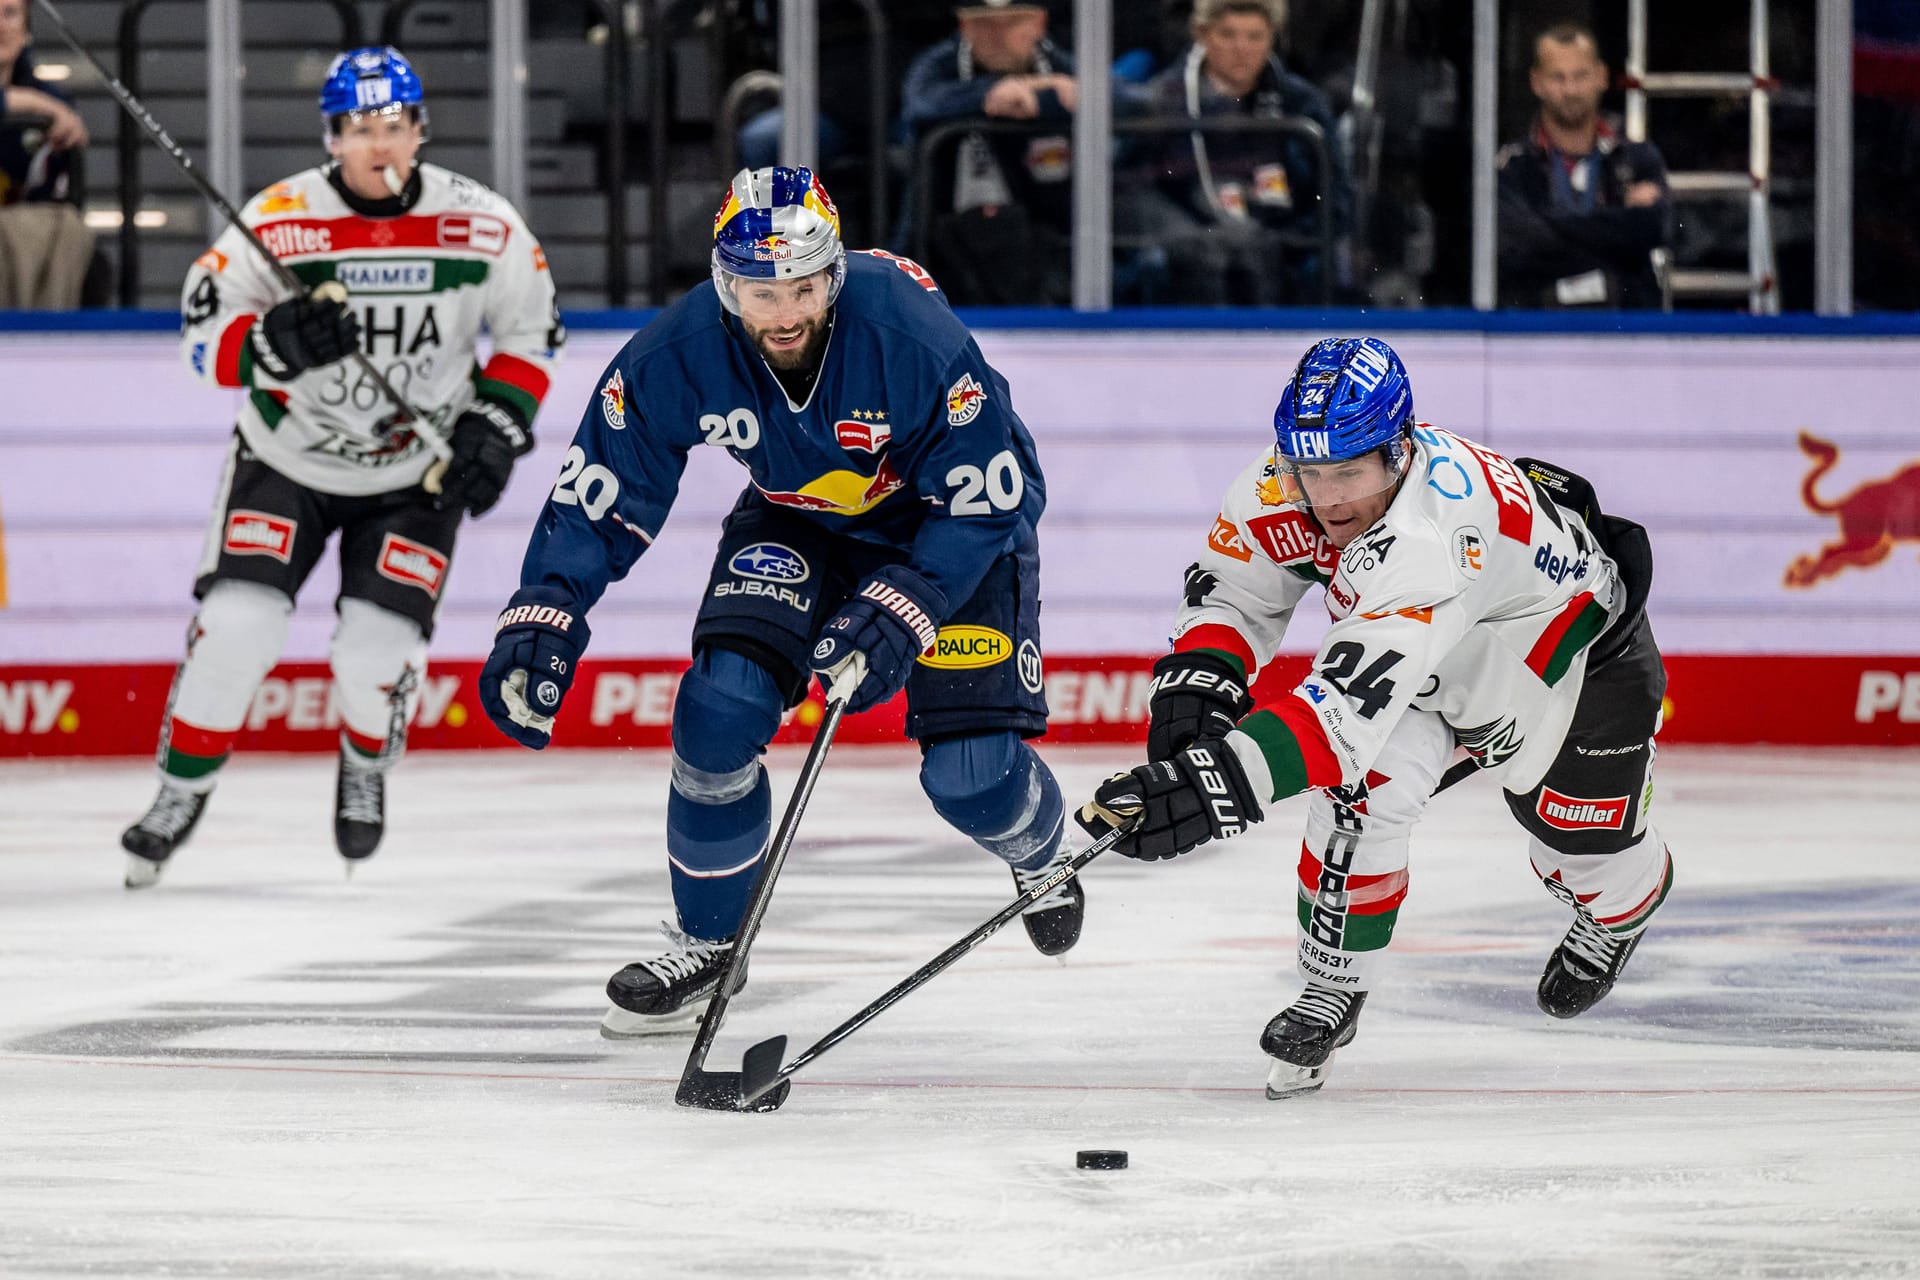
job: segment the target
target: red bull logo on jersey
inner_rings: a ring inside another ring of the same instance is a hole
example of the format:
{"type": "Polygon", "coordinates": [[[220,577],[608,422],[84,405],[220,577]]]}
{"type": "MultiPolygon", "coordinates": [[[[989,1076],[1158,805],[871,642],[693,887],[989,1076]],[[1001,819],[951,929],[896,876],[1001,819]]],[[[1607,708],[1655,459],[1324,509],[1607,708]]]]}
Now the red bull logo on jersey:
{"type": "Polygon", "coordinates": [[[448,559],[436,550],[393,533],[387,533],[383,541],[377,563],[378,572],[388,579],[424,590],[430,597],[437,598],[448,566],[448,559]]]}
{"type": "Polygon", "coordinates": [[[949,425],[955,427],[966,425],[976,418],[987,401],[987,395],[970,373],[966,373],[947,392],[947,402],[949,425]]]}
{"type": "Polygon", "coordinates": [[[756,484],[756,489],[771,503],[803,510],[847,516],[857,516],[870,510],[902,487],[905,482],[896,474],[890,459],[883,458],[875,475],[869,478],[851,470],[836,470],[813,480],[795,492],[770,491],[756,484]]]}
{"type": "Polygon", "coordinates": [[[236,510],[229,513],[224,540],[224,550],[231,555],[266,555],[289,564],[297,521],[265,513],[245,510],[236,510]]]}
{"type": "Polygon", "coordinates": [[[615,369],[600,390],[600,396],[604,417],[612,430],[624,430],[627,425],[625,414],[626,398],[623,375],[619,369],[615,369]]]}
{"type": "Polygon", "coordinates": [[[1896,541],[1920,542],[1920,459],[1906,464],[1888,478],[1867,481],[1836,501],[1823,502],[1816,492],[1819,480],[1838,462],[1840,450],[1833,444],[1802,431],[1798,445],[1815,463],[1802,482],[1801,494],[1804,505],[1816,515],[1837,517],[1840,535],[1813,554],[1798,555],[1785,572],[1784,585],[1791,588],[1808,588],[1849,568],[1868,569],[1883,563],[1892,554],[1896,541]]]}

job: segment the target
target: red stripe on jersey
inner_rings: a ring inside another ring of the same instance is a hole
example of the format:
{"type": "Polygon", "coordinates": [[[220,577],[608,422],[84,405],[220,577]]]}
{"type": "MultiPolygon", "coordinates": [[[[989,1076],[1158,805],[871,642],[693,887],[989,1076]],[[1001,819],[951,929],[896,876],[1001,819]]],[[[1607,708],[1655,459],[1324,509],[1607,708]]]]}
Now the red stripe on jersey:
{"type": "Polygon", "coordinates": [[[537,401],[543,399],[551,383],[547,374],[530,362],[507,353],[497,353],[488,361],[481,376],[506,383],[527,394],[537,401]]]}
{"type": "Polygon", "coordinates": [[[168,745],[171,750],[197,757],[220,757],[229,754],[238,730],[211,730],[192,725],[176,716],[171,719],[168,732],[168,745]]]}
{"type": "Polygon", "coordinates": [[[1548,625],[1531,649],[1525,660],[1527,667],[1543,679],[1561,640],[1573,623],[1594,599],[1592,592],[1583,592],[1576,595],[1569,603],[1548,625]]]}
{"type": "Polygon", "coordinates": [[[1251,645],[1231,626],[1216,623],[1199,625],[1184,633],[1173,642],[1173,652],[1188,652],[1200,649],[1214,649],[1229,653],[1240,659],[1243,664],[1247,680],[1253,680],[1257,667],[1251,645]]]}
{"type": "Polygon", "coordinates": [[[1324,727],[1307,702],[1290,692],[1264,709],[1274,713],[1292,734],[1298,747],[1306,773],[1307,787],[1337,786],[1342,781],[1342,769],[1328,741],[1324,727]]]}
{"type": "Polygon", "coordinates": [[[483,212],[433,215],[405,215],[375,220],[357,217],[278,219],[258,225],[256,231],[275,257],[285,260],[336,255],[346,251],[442,249],[467,250],[497,257],[505,248],[512,230],[503,219],[483,212]]]}
{"type": "Polygon", "coordinates": [[[222,331],[218,340],[214,365],[214,377],[218,385],[229,387],[243,387],[239,368],[241,351],[251,328],[258,318],[256,314],[243,314],[235,319],[222,331]]]}

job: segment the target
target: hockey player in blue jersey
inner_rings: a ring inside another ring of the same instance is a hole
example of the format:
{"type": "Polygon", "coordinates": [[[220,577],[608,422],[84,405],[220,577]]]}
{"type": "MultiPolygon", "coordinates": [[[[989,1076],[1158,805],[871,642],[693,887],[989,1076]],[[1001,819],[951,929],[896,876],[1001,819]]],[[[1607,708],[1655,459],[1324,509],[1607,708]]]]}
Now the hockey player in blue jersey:
{"type": "MultiPolygon", "coordinates": [[[[851,714],[907,691],[906,734],[922,746],[921,785],[943,819],[1009,864],[1023,892],[1060,866],[1064,808],[1055,778],[1025,740],[1044,733],[1036,529],[1045,490],[1032,439],[1012,407],[1009,390],[919,265],[878,251],[846,253],[835,206],[809,169],[776,167],[737,174],[714,221],[713,283],[695,288],[634,337],[608,367],[542,514],[480,680],[483,706],[504,734],[541,749],[589,639],[588,610],[643,555],[667,518],[690,449],[721,447],[747,468],[751,480],[727,519],[692,635],[693,662],[675,698],[666,844],[679,927],[668,926],[669,951],[615,973],[602,1034],[614,1039],[691,1027],[715,987],[761,864],[771,825],[771,787],[760,759],[785,710],[801,701],[812,676],[852,688],[851,714]]],[[[1037,950],[1060,955],[1078,941],[1085,901],[1078,878],[1030,905],[1022,920],[1037,950]]]]}

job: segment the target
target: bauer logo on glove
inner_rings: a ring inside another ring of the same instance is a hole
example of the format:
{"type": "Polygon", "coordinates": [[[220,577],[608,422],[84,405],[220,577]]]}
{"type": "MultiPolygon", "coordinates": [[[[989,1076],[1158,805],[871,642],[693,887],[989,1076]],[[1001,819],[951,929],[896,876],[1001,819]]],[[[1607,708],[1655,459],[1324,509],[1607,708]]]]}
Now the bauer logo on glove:
{"type": "Polygon", "coordinates": [[[1234,837],[1263,816],[1245,773],[1231,748],[1220,739],[1202,739],[1168,760],[1149,763],[1112,777],[1098,788],[1092,801],[1080,809],[1076,821],[1095,838],[1133,821],[1133,830],[1113,846],[1123,855],[1143,860],[1157,860],[1181,855],[1210,840],[1234,837]]]}

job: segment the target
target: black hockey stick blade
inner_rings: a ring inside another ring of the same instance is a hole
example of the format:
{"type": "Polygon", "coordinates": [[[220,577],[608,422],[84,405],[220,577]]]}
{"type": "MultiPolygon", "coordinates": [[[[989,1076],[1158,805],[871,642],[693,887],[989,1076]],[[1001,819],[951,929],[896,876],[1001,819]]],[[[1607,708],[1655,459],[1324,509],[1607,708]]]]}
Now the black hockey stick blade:
{"type": "Polygon", "coordinates": [[[702,1069],[684,1075],[676,1092],[675,1101],[680,1106],[711,1110],[764,1113],[776,1110],[784,1103],[791,1089],[790,1081],[780,1078],[776,1086],[752,1098],[747,1097],[741,1072],[725,1071],[709,1071],[702,1069]]]}
{"type": "Polygon", "coordinates": [[[783,1075],[781,1070],[788,1037],[779,1035],[759,1043],[747,1050],[743,1058],[740,1080],[739,1102],[744,1106],[750,1106],[778,1085],[782,1086],[781,1099],[785,1097],[784,1089],[790,1089],[790,1082],[783,1075]]]}

